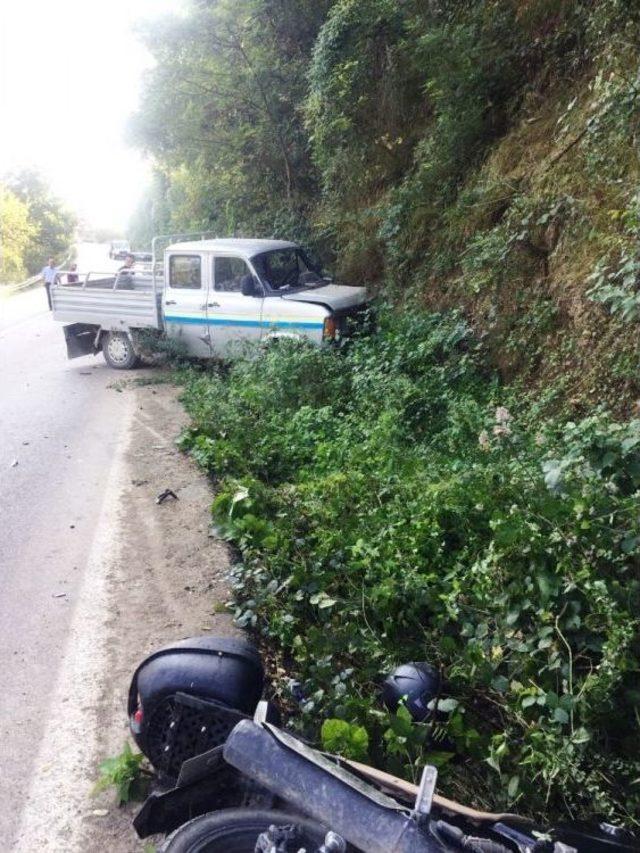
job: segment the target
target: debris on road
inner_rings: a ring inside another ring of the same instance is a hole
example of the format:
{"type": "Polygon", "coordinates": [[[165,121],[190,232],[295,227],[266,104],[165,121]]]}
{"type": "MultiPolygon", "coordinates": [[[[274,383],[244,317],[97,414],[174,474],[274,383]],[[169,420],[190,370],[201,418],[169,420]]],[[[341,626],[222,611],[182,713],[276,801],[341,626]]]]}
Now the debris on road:
{"type": "Polygon", "coordinates": [[[19,463],[17,459],[14,459],[12,462],[10,467],[16,467],[19,463]]]}
{"type": "Polygon", "coordinates": [[[148,484],[149,481],[146,479],[132,479],[131,482],[132,485],[137,487],[142,486],[148,484]]]}
{"type": "Polygon", "coordinates": [[[172,490],[167,488],[156,497],[156,504],[160,504],[170,497],[178,501],[178,496],[172,490]]]}
{"type": "Polygon", "coordinates": [[[63,592],[62,593],[58,593],[52,594],[52,597],[55,598],[60,598],[67,597],[67,593],[63,592]]]}

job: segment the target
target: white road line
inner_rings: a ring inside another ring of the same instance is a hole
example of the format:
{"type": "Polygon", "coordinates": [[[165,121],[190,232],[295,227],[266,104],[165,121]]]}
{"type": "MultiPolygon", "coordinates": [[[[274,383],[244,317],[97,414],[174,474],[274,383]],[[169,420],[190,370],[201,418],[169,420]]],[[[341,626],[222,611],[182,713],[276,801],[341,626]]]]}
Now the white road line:
{"type": "Polygon", "coordinates": [[[143,419],[139,415],[135,414],[135,420],[155,438],[163,447],[167,449],[171,449],[171,447],[167,442],[166,437],[162,435],[151,426],[143,419]]]}
{"type": "Polygon", "coordinates": [[[83,819],[92,809],[91,792],[97,776],[97,707],[105,662],[106,621],[108,617],[108,573],[120,557],[119,500],[126,482],[124,456],[128,440],[126,425],[131,423],[134,399],[132,394],[106,485],[103,502],[65,648],[57,682],[48,710],[48,720],[33,771],[33,780],[27,797],[14,843],[9,849],[15,853],[32,853],[43,850],[64,853],[79,851],[83,819]]]}

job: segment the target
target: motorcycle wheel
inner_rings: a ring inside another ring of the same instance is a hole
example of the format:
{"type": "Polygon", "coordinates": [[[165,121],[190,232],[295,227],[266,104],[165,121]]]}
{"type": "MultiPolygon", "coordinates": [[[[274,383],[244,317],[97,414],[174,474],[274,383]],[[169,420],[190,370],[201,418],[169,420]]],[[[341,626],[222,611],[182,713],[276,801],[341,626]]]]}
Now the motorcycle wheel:
{"type": "Polygon", "coordinates": [[[229,809],[207,814],[194,819],[183,825],[173,832],[158,849],[158,853],[254,853],[258,836],[272,825],[281,826],[295,825],[298,831],[295,840],[291,846],[292,853],[304,847],[310,852],[322,846],[327,830],[319,824],[299,816],[276,811],[241,809],[229,809]]]}

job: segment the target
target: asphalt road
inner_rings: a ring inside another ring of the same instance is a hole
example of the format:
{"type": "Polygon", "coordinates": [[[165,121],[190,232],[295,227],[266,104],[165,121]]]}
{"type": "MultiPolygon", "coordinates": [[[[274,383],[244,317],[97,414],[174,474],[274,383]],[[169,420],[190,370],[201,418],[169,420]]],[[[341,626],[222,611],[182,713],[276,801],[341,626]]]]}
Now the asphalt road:
{"type": "MultiPolygon", "coordinates": [[[[71,684],[61,684],[61,667],[69,648],[69,632],[85,575],[98,547],[109,549],[108,533],[101,529],[99,544],[95,540],[116,452],[132,415],[123,394],[116,393],[119,374],[107,368],[101,356],[67,360],[62,328],[50,318],[44,288],[39,288],[0,300],[0,652],[2,680],[0,692],[0,849],[12,850],[18,828],[24,831],[23,808],[30,792],[41,743],[49,722],[49,705],[54,692],[72,707],[82,694],[71,684]]],[[[105,246],[82,244],[79,249],[79,268],[100,271],[113,268],[105,246]]]]}

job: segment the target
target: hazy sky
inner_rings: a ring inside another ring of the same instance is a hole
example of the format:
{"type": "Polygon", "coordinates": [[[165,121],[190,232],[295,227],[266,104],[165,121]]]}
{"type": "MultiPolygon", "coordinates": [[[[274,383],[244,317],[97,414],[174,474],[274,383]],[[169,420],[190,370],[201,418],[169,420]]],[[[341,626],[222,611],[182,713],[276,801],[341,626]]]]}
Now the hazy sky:
{"type": "Polygon", "coordinates": [[[22,166],[37,167],[50,181],[55,191],[80,215],[96,225],[124,227],[147,180],[148,168],[137,152],[125,146],[123,135],[127,117],[136,107],[143,70],[151,66],[151,58],[132,32],[134,23],[182,8],[181,0],[0,0],[0,175],[22,166]]]}

